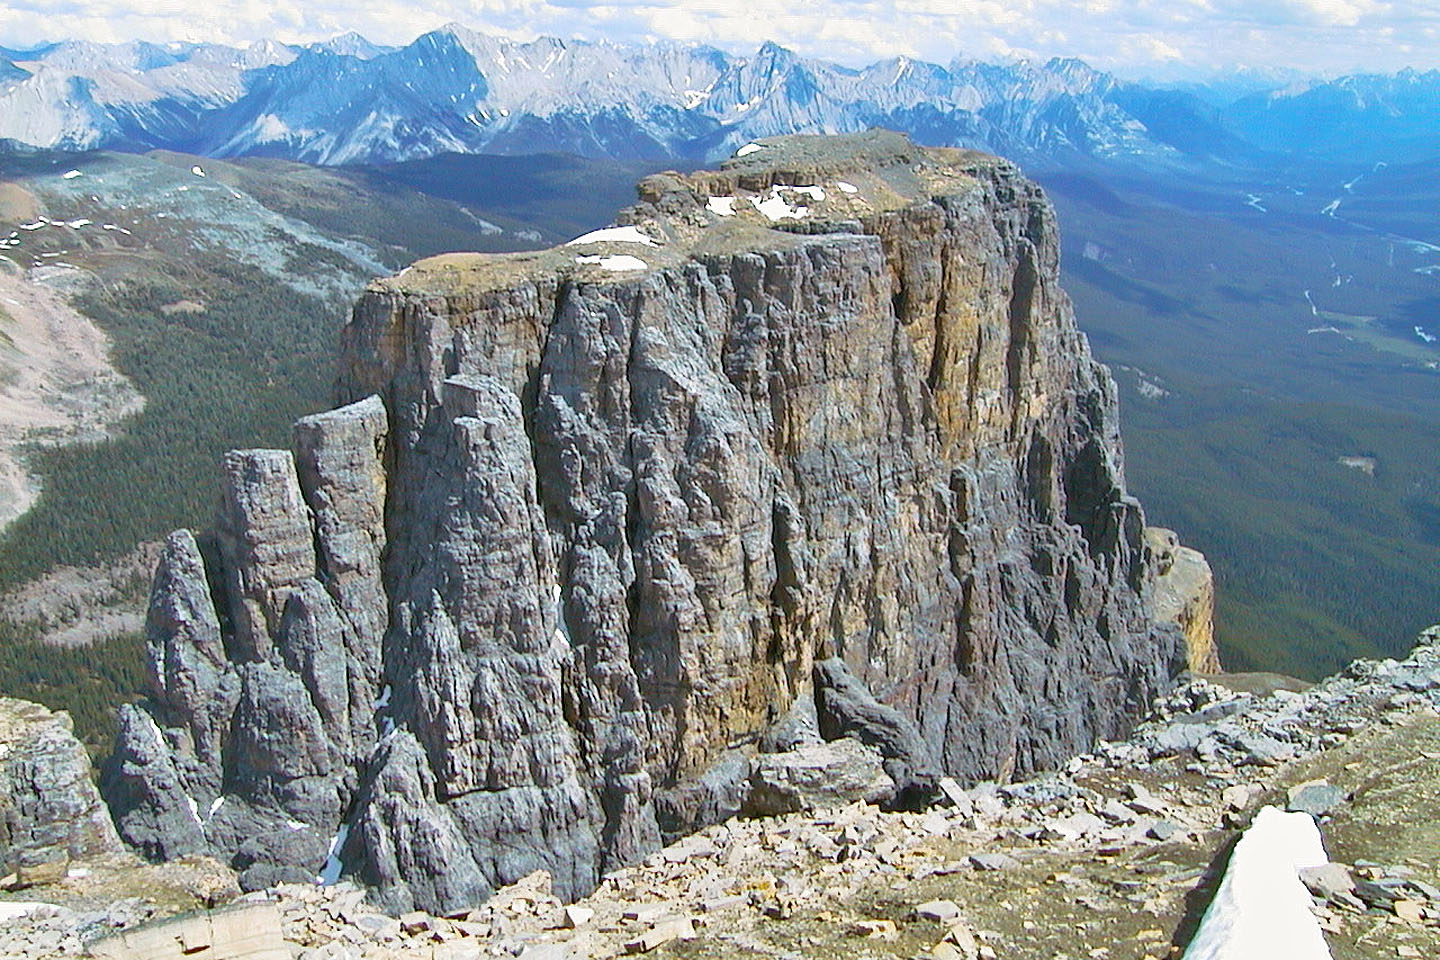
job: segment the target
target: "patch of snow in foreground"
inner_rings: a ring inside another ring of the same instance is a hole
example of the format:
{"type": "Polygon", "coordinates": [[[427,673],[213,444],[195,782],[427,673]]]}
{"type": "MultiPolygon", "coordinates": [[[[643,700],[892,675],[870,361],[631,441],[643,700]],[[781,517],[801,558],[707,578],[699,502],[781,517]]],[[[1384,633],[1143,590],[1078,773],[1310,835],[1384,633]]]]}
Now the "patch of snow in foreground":
{"type": "Polygon", "coordinates": [[[43,908],[52,909],[51,904],[40,902],[13,901],[0,903],[0,922],[9,922],[26,916],[43,908]]]}
{"type": "Polygon", "coordinates": [[[79,178],[84,175],[81,171],[73,169],[62,174],[62,179],[67,180],[71,180],[79,178]]]}
{"type": "Polygon", "coordinates": [[[1317,826],[1309,813],[1286,813],[1273,806],[1263,807],[1234,849],[1224,877],[1183,960],[1243,960],[1247,958],[1285,958],[1289,960],[1331,960],[1331,954],[1311,908],[1311,897],[1298,875],[1299,869],[1320,866],[1328,862],[1317,826]]]}
{"type": "Polygon", "coordinates": [[[857,194],[859,191],[855,185],[845,181],[837,181],[835,185],[838,189],[847,194],[857,194]]]}
{"type": "Polygon", "coordinates": [[[823,202],[826,197],[824,189],[818,185],[804,186],[789,186],[777,185],[778,189],[790,190],[807,196],[816,202],[823,202]]]}
{"type": "Polygon", "coordinates": [[[750,142],[740,147],[735,154],[735,158],[744,157],[752,154],[764,149],[764,147],[758,143],[750,142]]]}
{"type": "Polygon", "coordinates": [[[722,196],[724,197],[710,196],[707,202],[707,208],[710,212],[723,217],[735,216],[734,204],[737,198],[730,196],[722,196]]]}
{"type": "Polygon", "coordinates": [[[191,167],[191,171],[195,176],[203,178],[208,176],[201,166],[197,165],[191,167]]]}
{"type": "Polygon", "coordinates": [[[615,242],[638,243],[650,246],[658,246],[657,242],[643,233],[635,226],[624,226],[620,227],[609,227],[587,233],[569,241],[565,245],[570,246],[606,242],[615,242]]]}
{"type": "Polygon", "coordinates": [[[342,867],[339,855],[347,838],[350,828],[348,824],[341,823],[330,845],[327,857],[316,879],[317,884],[328,886],[338,882],[342,867]]]}
{"type": "Polygon", "coordinates": [[[613,255],[611,256],[581,256],[576,258],[576,263],[591,265],[597,265],[603,269],[613,271],[620,271],[643,270],[648,268],[648,263],[636,257],[628,255],[613,255]]]}

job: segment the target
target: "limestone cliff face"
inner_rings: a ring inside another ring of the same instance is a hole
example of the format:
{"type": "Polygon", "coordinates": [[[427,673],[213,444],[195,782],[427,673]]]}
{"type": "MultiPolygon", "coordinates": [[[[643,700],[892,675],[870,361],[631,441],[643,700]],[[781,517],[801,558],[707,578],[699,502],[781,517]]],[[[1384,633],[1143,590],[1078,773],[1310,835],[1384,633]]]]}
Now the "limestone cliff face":
{"type": "Polygon", "coordinates": [[[171,538],[151,609],[157,702],[129,711],[107,781],[123,834],[159,856],[210,848],[252,871],[246,882],[319,869],[332,834],[342,867],[378,888],[387,904],[450,911],[540,867],[564,896],[588,892],[603,871],[644,856],[668,836],[736,812],[744,798],[745,757],[798,708],[823,704],[830,726],[878,746],[896,783],[921,793],[939,769],[965,779],[1005,778],[1056,765],[1097,738],[1117,738],[1184,661],[1179,631],[1152,618],[1153,566],[1140,505],[1125,492],[1112,380],[1091,358],[1058,283],[1055,216],[1039,189],[994,157],[915,147],[896,135],[780,139],[716,172],[650,177],[619,235],[537,254],[435,257],[368,289],[345,332],[339,410],[300,423],[295,450],[232,453],[216,553],[204,559],[187,533],[171,538]]]}
{"type": "Polygon", "coordinates": [[[1215,587],[1213,573],[1203,554],[1180,544],[1177,533],[1168,529],[1153,526],[1147,530],[1147,542],[1154,558],[1156,573],[1154,604],[1156,619],[1179,625],[1185,638],[1186,658],[1189,669],[1202,674],[1217,674],[1223,670],[1214,636],[1215,587]]]}

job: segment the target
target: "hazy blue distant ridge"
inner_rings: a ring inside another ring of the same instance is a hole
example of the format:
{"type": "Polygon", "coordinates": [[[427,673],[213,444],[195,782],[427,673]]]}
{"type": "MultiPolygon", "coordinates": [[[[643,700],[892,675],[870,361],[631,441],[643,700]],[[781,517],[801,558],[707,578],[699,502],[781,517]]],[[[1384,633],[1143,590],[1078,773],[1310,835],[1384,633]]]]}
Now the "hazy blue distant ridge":
{"type": "Polygon", "coordinates": [[[27,51],[0,50],[0,137],[55,149],[181,149],[218,156],[262,154],[326,164],[410,160],[442,153],[524,153],[551,151],[645,160],[721,158],[751,139],[792,132],[848,132],[881,125],[905,131],[924,143],[975,147],[1024,161],[1094,159],[1182,165],[1197,161],[1243,162],[1267,153],[1306,151],[1401,159],[1427,149],[1440,125],[1440,73],[1355,77],[1227,99],[1224,77],[1209,87],[1167,88],[1124,82],[1073,58],[999,64],[959,59],[946,66],[901,57],[880,61],[858,70],[800,56],[771,42],[744,58],[702,45],[564,42],[549,37],[521,44],[451,24],[400,48],[377,46],[354,32],[303,47],[266,41],[241,49],[209,44],[59,43],[27,51]]]}

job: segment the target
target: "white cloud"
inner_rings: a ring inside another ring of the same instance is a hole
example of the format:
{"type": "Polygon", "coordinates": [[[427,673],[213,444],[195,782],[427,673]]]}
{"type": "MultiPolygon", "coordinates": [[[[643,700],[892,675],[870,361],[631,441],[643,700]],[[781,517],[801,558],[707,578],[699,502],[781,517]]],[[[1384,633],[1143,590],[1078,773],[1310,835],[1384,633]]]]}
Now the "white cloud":
{"type": "Polygon", "coordinates": [[[1238,65],[1291,67],[1326,73],[1440,66],[1440,5],[1433,0],[965,0],[829,0],[805,5],[786,0],[451,0],[276,0],[265,4],[236,0],[8,0],[0,10],[0,45],[25,46],[51,39],[76,38],[110,41],[129,39],[217,41],[240,45],[263,37],[302,43],[354,29],[377,43],[406,44],[422,31],[456,20],[481,31],[526,39],[542,34],[571,38],[627,40],[666,38],[707,43],[742,54],[769,38],[807,55],[857,64],[902,53],[944,63],[957,56],[1080,56],[1103,68],[1135,74],[1176,62],[1200,69],[1238,65]]]}

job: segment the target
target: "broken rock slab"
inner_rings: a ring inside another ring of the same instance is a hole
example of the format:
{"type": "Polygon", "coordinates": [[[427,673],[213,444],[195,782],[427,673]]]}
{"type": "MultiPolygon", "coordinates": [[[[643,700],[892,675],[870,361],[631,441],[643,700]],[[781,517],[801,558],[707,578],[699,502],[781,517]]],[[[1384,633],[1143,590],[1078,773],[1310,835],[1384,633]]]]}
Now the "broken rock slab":
{"type": "Polygon", "coordinates": [[[88,954],[99,960],[292,960],[292,955],[283,938],[280,913],[273,903],[243,903],[193,915],[187,915],[134,927],[92,943],[88,954]]]}
{"type": "Polygon", "coordinates": [[[856,740],[847,737],[824,743],[807,744],[783,753],[758,755],[752,760],[750,777],[751,791],[743,813],[752,816],[775,816],[789,813],[842,807],[855,802],[879,803],[894,795],[895,783],[885,771],[880,753],[856,740]]]}

